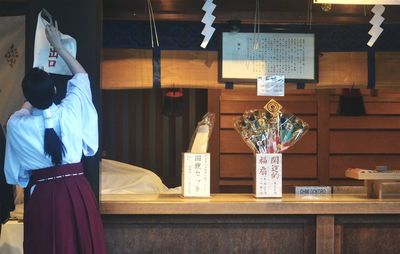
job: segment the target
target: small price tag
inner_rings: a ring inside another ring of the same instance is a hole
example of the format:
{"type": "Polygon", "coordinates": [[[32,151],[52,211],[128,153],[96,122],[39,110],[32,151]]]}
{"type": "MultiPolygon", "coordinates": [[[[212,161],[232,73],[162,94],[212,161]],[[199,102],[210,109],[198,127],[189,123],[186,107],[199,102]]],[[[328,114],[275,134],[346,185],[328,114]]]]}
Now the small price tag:
{"type": "Polygon", "coordinates": [[[275,75],[271,76],[258,76],[257,79],[257,95],[260,96],[284,96],[284,89],[285,81],[284,76],[278,75],[275,75]]]}

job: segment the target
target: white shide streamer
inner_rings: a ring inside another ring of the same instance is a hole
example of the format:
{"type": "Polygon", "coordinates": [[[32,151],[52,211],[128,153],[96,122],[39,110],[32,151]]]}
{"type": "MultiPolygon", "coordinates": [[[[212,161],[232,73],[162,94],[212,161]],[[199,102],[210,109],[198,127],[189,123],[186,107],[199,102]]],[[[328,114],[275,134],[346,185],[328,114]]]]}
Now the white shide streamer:
{"type": "Polygon", "coordinates": [[[207,0],[202,8],[203,11],[205,11],[205,14],[201,22],[205,24],[205,26],[201,33],[201,34],[205,36],[200,46],[203,48],[206,48],[212,36],[215,31],[215,29],[212,25],[216,17],[211,13],[215,10],[216,6],[213,2],[213,0],[207,0]]]}

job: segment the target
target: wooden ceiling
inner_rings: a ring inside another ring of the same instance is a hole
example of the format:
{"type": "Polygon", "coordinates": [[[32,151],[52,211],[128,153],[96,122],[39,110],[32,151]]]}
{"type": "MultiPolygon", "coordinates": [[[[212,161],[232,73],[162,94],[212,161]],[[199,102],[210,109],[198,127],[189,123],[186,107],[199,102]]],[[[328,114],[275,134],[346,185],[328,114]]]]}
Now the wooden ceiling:
{"type": "MultiPolygon", "coordinates": [[[[322,10],[321,5],[312,3],[312,0],[260,0],[260,11],[261,23],[266,24],[310,24],[351,24],[367,24],[374,14],[370,11],[373,6],[353,5],[331,5],[331,9],[327,11],[322,10]]],[[[204,0],[151,0],[153,10],[156,20],[173,21],[200,21],[205,13],[201,10],[204,0]]],[[[104,19],[113,20],[148,20],[148,16],[146,0],[103,0],[103,11],[104,19]]],[[[213,14],[216,16],[216,22],[221,23],[231,20],[240,20],[244,23],[253,23],[256,3],[256,0],[213,0],[217,6],[213,14]]],[[[396,5],[387,6],[383,15],[385,18],[385,23],[400,23],[400,6],[396,5]]]]}

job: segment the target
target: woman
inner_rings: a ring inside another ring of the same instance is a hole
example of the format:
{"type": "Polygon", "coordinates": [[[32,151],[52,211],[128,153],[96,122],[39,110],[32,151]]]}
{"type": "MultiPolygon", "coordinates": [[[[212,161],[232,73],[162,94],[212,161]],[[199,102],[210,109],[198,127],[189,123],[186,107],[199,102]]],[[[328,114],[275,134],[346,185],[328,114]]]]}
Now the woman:
{"type": "Polygon", "coordinates": [[[9,184],[17,184],[30,189],[30,197],[25,209],[24,221],[25,225],[24,234],[24,253],[43,254],[51,253],[56,254],[75,254],[80,253],[101,254],[106,252],[105,247],[103,229],[95,198],[89,184],[84,176],[81,161],[82,153],[87,156],[93,156],[98,148],[98,131],[97,114],[92,101],[90,86],[88,75],[79,62],[64,49],[61,43],[59,30],[53,26],[46,26],[46,35],[48,40],[68,66],[74,75],[72,79],[68,81],[66,96],[59,105],[55,105],[53,101],[55,94],[55,85],[49,74],[40,69],[35,68],[25,76],[22,85],[24,95],[27,100],[19,111],[15,112],[10,118],[7,124],[7,137],[5,167],[6,178],[9,184]]]}

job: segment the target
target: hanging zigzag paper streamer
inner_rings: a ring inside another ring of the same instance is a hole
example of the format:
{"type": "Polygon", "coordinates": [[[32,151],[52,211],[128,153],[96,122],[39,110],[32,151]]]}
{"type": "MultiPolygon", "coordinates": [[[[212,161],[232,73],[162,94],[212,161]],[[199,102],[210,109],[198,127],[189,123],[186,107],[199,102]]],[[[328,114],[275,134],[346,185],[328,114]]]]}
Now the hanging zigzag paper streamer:
{"type": "Polygon", "coordinates": [[[201,34],[205,36],[203,41],[201,44],[201,48],[206,48],[208,43],[210,40],[215,30],[215,28],[211,26],[215,19],[216,18],[212,13],[216,7],[216,6],[213,2],[213,0],[207,0],[202,8],[206,13],[205,14],[201,22],[205,24],[205,26],[201,34]]]}
{"type": "Polygon", "coordinates": [[[372,19],[371,19],[369,23],[370,23],[373,25],[369,32],[367,33],[371,35],[371,37],[367,44],[370,47],[372,47],[375,42],[380,35],[383,31],[383,28],[381,27],[380,26],[384,20],[384,17],[381,16],[385,9],[386,8],[382,5],[375,5],[371,11],[375,14],[374,15],[372,19]]]}

